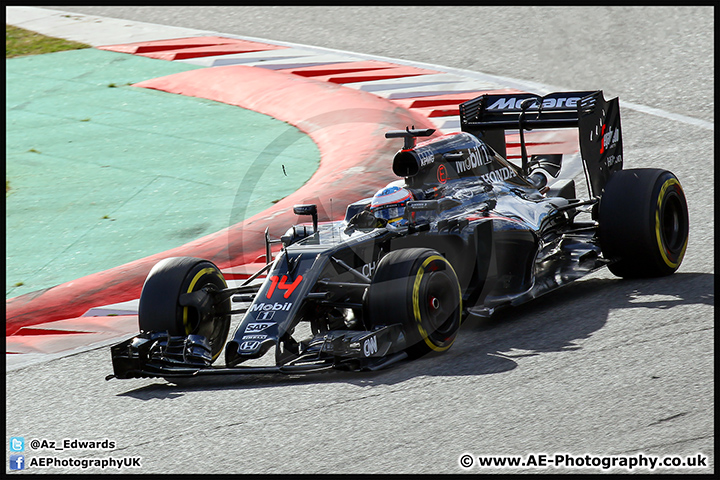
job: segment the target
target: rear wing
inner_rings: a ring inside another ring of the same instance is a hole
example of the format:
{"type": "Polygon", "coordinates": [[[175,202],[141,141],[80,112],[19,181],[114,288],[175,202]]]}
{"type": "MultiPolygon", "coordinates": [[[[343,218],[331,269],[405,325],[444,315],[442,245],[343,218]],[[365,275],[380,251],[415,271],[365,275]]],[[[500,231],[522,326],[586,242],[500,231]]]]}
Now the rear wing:
{"type": "Polygon", "coordinates": [[[484,95],[460,104],[461,129],[478,137],[506,158],[505,130],[518,130],[522,120],[523,130],[566,128],[578,128],[580,151],[592,196],[600,196],[611,174],[623,167],[621,130],[618,97],[608,101],[604,99],[602,91],[581,91],[579,92],[559,92],[541,96],[529,93],[484,95]]]}

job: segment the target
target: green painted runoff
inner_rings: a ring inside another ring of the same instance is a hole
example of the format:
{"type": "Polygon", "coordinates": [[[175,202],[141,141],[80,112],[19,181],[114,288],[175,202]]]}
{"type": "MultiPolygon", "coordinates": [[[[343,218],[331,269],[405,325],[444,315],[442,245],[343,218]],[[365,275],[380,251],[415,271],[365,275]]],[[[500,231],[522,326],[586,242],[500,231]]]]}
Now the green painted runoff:
{"type": "Polygon", "coordinates": [[[6,59],[6,298],[43,289],[179,246],[225,228],[259,212],[301,187],[318,168],[320,153],[311,139],[289,124],[258,113],[222,103],[130,86],[139,81],[203,67],[93,49],[85,49],[6,59]],[[249,192],[243,185],[257,185],[249,192]]]}

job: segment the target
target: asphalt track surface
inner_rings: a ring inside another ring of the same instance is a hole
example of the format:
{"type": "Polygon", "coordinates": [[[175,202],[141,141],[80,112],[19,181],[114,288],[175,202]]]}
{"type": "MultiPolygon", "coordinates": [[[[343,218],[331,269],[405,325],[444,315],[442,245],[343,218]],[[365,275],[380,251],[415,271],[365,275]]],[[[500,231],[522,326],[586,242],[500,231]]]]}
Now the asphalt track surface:
{"type": "MultiPolygon", "coordinates": [[[[663,279],[621,281],[605,270],[533,303],[502,314],[490,321],[468,320],[451,350],[374,374],[326,374],[295,378],[260,376],[195,380],[177,385],[159,380],[103,381],[110,368],[108,349],[94,350],[7,373],[7,435],[50,440],[107,438],[117,443],[113,456],[142,456],[142,473],[376,473],[599,472],[603,470],[535,468],[498,469],[460,468],[460,455],[517,455],[566,453],[576,455],[708,456],[709,467],[694,472],[714,473],[714,199],[713,128],[713,10],[709,8],[472,8],[468,9],[355,7],[351,8],[191,7],[61,7],[65,10],[301,43],[472,70],[563,88],[597,88],[641,108],[623,108],[625,168],[657,166],[673,171],[683,184],[690,208],[691,237],[684,263],[675,275],[663,279]]],[[[75,457],[102,458],[107,452],[82,450],[75,457]]],[[[669,473],[689,472],[685,469],[659,469],[669,473]]]]}

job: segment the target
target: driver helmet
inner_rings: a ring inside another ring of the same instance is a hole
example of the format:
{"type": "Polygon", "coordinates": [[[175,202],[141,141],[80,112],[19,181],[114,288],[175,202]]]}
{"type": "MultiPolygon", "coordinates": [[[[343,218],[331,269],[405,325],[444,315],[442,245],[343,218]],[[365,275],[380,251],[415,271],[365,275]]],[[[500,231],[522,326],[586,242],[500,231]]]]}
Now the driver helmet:
{"type": "Polygon", "coordinates": [[[402,221],[405,213],[405,206],[408,200],[413,200],[411,192],[405,188],[395,185],[396,186],[389,185],[377,192],[372,199],[370,206],[370,210],[376,218],[381,218],[390,223],[402,221]]]}

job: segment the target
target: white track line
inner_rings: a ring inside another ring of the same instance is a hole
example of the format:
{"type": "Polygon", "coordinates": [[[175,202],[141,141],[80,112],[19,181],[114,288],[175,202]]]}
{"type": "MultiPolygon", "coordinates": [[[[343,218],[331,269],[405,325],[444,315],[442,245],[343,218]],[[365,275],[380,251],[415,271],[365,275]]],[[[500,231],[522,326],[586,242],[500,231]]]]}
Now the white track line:
{"type": "MultiPolygon", "coordinates": [[[[328,48],[310,46],[287,42],[271,41],[262,38],[241,36],[210,31],[205,31],[89,15],[75,14],[68,12],[32,7],[6,7],[6,23],[30,29],[44,34],[83,42],[94,46],[187,36],[216,35],[284,46],[313,51],[317,53],[337,55],[359,59],[384,61],[454,74],[485,83],[502,85],[539,94],[570,90],[566,88],[551,86],[535,82],[431,64],[379,56],[375,56],[328,48]]],[[[649,106],[621,100],[622,107],[632,110],[708,130],[714,131],[714,122],[699,119],[649,106]]]]}

